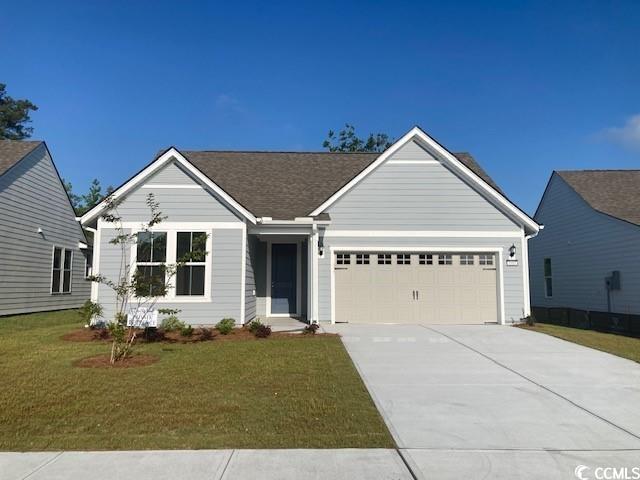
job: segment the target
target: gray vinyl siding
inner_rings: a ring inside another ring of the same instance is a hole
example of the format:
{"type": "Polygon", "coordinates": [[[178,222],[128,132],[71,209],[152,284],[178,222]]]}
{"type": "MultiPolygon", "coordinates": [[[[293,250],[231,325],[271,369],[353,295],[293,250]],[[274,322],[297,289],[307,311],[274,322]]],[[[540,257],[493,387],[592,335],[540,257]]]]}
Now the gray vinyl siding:
{"type": "Polygon", "coordinates": [[[85,239],[45,146],[42,144],[0,178],[0,315],[5,315],[80,307],[90,296],[90,282],[84,279],[85,257],[77,245],[85,239]],[[51,274],[53,245],[73,250],[71,294],[51,294],[51,274]],[[37,233],[38,228],[42,229],[42,234],[37,233]]]}
{"type": "MultiPolygon", "coordinates": [[[[245,318],[255,310],[247,296],[252,280],[249,258],[247,256],[247,268],[242,272],[243,239],[242,234],[243,221],[220,199],[216,195],[205,189],[193,188],[149,188],[140,186],[121,200],[117,208],[123,221],[133,221],[143,223],[149,221],[150,211],[146,203],[148,194],[152,192],[159,205],[159,209],[167,218],[163,221],[172,223],[187,222],[212,222],[237,223],[239,228],[216,228],[214,223],[210,232],[212,239],[212,249],[210,253],[212,259],[211,278],[211,302],[157,302],[157,308],[176,308],[181,310],[179,316],[182,320],[195,325],[216,323],[224,317],[233,317],[239,325],[245,320],[241,318],[242,302],[245,302],[245,318]],[[246,290],[242,293],[242,282],[243,276],[247,284],[246,290]]],[[[114,233],[114,229],[100,228],[101,236],[98,271],[116,279],[120,257],[117,248],[107,242],[114,233]]],[[[172,162],[148,179],[144,185],[199,185],[197,181],[172,162]]],[[[97,300],[105,306],[105,319],[111,320],[115,311],[115,296],[106,287],[100,286],[97,300]]],[[[157,227],[160,231],[162,223],[157,227]]],[[[187,232],[190,227],[186,225],[187,232]]]]}
{"type": "Polygon", "coordinates": [[[568,307],[587,310],[606,311],[607,305],[605,279],[614,269],[621,272],[621,290],[611,292],[612,312],[640,314],[640,227],[628,223],[595,211],[569,186],[558,175],[554,173],[536,216],[536,220],[546,226],[530,242],[530,281],[533,306],[550,307],[568,307]],[[552,263],[553,294],[551,298],[545,298],[543,258],[550,258],[552,263]]]}
{"type": "Polygon", "coordinates": [[[518,229],[515,223],[468,184],[440,163],[418,164],[394,164],[393,161],[435,161],[434,157],[414,142],[410,142],[393,155],[328,209],[332,222],[329,229],[358,230],[374,229],[379,230],[509,230],[518,229]]]}
{"type": "MultiPolygon", "coordinates": [[[[117,206],[118,214],[124,221],[149,221],[150,211],[147,203],[148,195],[152,192],[159,205],[159,210],[167,217],[166,221],[175,222],[179,221],[188,222],[241,222],[240,218],[214,194],[203,188],[196,189],[192,188],[145,188],[139,187],[125,197],[117,206]]],[[[160,184],[185,185],[200,185],[174,164],[170,163],[154,175],[146,185],[160,184]]]]}
{"type": "MultiPolygon", "coordinates": [[[[324,322],[331,322],[331,260],[330,247],[414,247],[418,249],[432,248],[436,253],[441,246],[469,248],[468,252],[473,252],[475,248],[491,247],[501,249],[503,258],[502,269],[504,280],[504,291],[505,321],[509,323],[517,321],[523,317],[524,309],[524,302],[523,269],[521,239],[517,238],[416,238],[399,237],[395,238],[363,237],[356,238],[350,237],[329,237],[324,239],[325,249],[325,255],[319,259],[319,313],[319,321],[324,322]],[[519,261],[517,266],[506,266],[505,260],[508,256],[508,249],[514,243],[517,247],[516,259],[519,261]]],[[[354,248],[354,253],[358,248],[354,248]]]]}
{"type": "Polygon", "coordinates": [[[331,264],[330,247],[377,247],[414,247],[418,249],[444,247],[469,247],[469,251],[482,247],[500,248],[503,254],[503,259],[505,322],[516,321],[523,317],[525,306],[521,228],[469,184],[457,176],[441,163],[410,163],[394,164],[393,161],[435,161],[434,157],[413,141],[407,144],[326,210],[331,215],[331,224],[326,231],[384,231],[391,230],[399,232],[397,237],[324,237],[325,255],[319,259],[319,321],[331,321],[331,264]],[[492,231],[513,233],[514,237],[402,237],[402,231],[492,231]],[[518,266],[506,266],[507,251],[512,244],[517,245],[518,266]]]}
{"type": "Polygon", "coordinates": [[[259,317],[266,317],[267,315],[266,305],[267,293],[267,275],[266,271],[267,257],[267,242],[258,241],[257,238],[253,237],[256,241],[252,243],[252,248],[255,255],[254,260],[254,273],[256,288],[256,315],[259,317]]]}
{"type": "MultiPolygon", "coordinates": [[[[243,273],[241,269],[242,249],[242,229],[218,229],[214,228],[211,233],[212,239],[212,267],[209,273],[211,280],[211,302],[190,303],[177,301],[167,302],[161,301],[156,304],[155,308],[173,308],[181,310],[178,316],[182,320],[193,325],[212,325],[226,317],[234,318],[239,325],[241,322],[241,282],[243,273]]],[[[118,247],[110,244],[109,240],[115,235],[116,230],[102,228],[101,232],[99,273],[113,279],[118,279],[121,255],[118,247]]],[[[113,291],[104,285],[99,285],[98,300],[104,307],[104,319],[108,321],[112,320],[116,311],[115,298],[113,291]]]]}
{"type": "Polygon", "coordinates": [[[256,289],[255,272],[254,264],[256,260],[255,244],[257,239],[248,235],[247,234],[246,245],[246,254],[245,277],[245,322],[251,321],[256,315],[256,297],[255,293],[256,289]]]}

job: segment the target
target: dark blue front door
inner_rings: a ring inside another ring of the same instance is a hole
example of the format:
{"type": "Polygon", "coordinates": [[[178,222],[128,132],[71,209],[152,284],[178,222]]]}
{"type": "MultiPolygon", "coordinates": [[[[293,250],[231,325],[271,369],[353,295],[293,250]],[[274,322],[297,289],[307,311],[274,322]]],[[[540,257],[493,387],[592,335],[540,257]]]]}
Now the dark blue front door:
{"type": "Polygon", "coordinates": [[[294,244],[272,244],[271,283],[271,313],[276,314],[296,314],[296,308],[297,246],[294,244]]]}

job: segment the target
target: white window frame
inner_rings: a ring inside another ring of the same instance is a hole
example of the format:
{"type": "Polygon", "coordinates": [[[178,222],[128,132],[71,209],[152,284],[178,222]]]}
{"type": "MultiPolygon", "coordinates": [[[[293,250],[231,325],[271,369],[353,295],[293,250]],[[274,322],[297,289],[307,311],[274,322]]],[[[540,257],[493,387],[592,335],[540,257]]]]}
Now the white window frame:
{"type": "Polygon", "coordinates": [[[399,253],[397,254],[396,255],[396,264],[399,265],[411,265],[411,254],[407,254],[399,253]]]}
{"type": "Polygon", "coordinates": [[[494,266],[495,264],[494,260],[494,256],[491,254],[481,254],[479,255],[478,264],[481,266],[494,266]]]}
{"type": "Polygon", "coordinates": [[[391,265],[392,263],[392,255],[387,253],[378,253],[377,256],[377,264],[380,265],[391,265]]]}
{"type": "MultiPolygon", "coordinates": [[[[167,294],[163,297],[159,297],[156,301],[157,304],[169,303],[208,303],[212,301],[211,282],[213,272],[212,257],[212,247],[213,243],[212,239],[215,234],[216,223],[163,222],[147,230],[151,232],[167,232],[167,248],[165,264],[172,265],[176,263],[177,237],[177,232],[204,232],[207,234],[206,249],[207,254],[205,258],[205,290],[203,296],[176,296],[175,277],[168,283],[167,294]]],[[[137,248],[137,244],[132,245],[130,253],[131,275],[135,274],[138,265],[136,260],[137,248]]],[[[139,223],[137,227],[133,227],[132,233],[137,233],[142,230],[139,223]]],[[[141,298],[133,296],[134,301],[143,301],[145,297],[141,298]]],[[[242,228],[243,223],[239,225],[232,228],[242,228]]],[[[147,265],[147,262],[142,262],[141,265],[147,265]]]]}
{"type": "Polygon", "coordinates": [[[545,298],[553,298],[553,275],[552,260],[549,256],[543,259],[543,272],[544,280],[543,284],[544,288],[544,294],[545,298]],[[547,282],[549,281],[551,285],[551,295],[548,295],[547,282]],[[546,266],[547,260],[549,263],[549,270],[550,272],[548,276],[546,270],[546,266]]]}
{"type": "Polygon", "coordinates": [[[73,263],[74,253],[73,249],[67,248],[62,246],[54,245],[52,247],[51,267],[50,284],[50,295],[69,295],[72,293],[73,283],[73,263]],[[61,250],[60,263],[60,268],[58,273],[59,279],[59,285],[60,291],[53,291],[54,266],[55,252],[56,248],[61,250]],[[64,274],[65,270],[64,265],[67,252],[71,252],[71,258],[69,271],[70,275],[69,286],[69,291],[64,291],[64,274]]]}
{"type": "Polygon", "coordinates": [[[336,254],[336,264],[339,265],[350,265],[351,263],[351,254],[349,253],[340,253],[336,254]]]}
{"type": "Polygon", "coordinates": [[[356,255],[356,265],[369,265],[370,263],[370,254],[366,253],[359,253],[357,254],[356,255]]]}
{"type": "Polygon", "coordinates": [[[438,265],[446,266],[453,265],[453,255],[449,254],[444,254],[440,253],[442,254],[438,254],[438,265]]]}
{"type": "Polygon", "coordinates": [[[475,265],[475,262],[474,255],[470,254],[460,254],[459,257],[459,264],[462,266],[471,266],[475,265]]]}
{"type": "MultiPolygon", "coordinates": [[[[207,256],[211,255],[209,251],[205,252],[205,257],[204,261],[192,261],[184,262],[184,267],[204,266],[204,275],[206,280],[207,273],[206,262],[207,256]]],[[[175,255],[177,260],[177,235],[181,233],[191,233],[191,248],[193,248],[193,233],[203,233],[206,235],[208,235],[206,231],[200,230],[191,230],[189,231],[179,231],[175,232],[176,238],[176,250],[175,255]]],[[[202,295],[180,295],[176,293],[176,298],[181,300],[184,298],[203,297],[206,293],[206,284],[202,295]]],[[[176,271],[175,281],[176,285],[175,286],[177,292],[177,273],[176,271]]],[[[206,246],[206,240],[205,243],[206,246]]]]}
{"type": "Polygon", "coordinates": [[[420,265],[433,265],[433,254],[419,254],[418,263],[420,265]]]}

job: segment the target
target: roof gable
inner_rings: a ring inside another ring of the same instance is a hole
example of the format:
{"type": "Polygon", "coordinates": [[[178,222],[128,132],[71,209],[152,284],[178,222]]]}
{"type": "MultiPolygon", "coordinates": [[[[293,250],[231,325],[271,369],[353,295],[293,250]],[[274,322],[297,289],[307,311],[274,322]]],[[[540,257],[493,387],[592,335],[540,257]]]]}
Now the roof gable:
{"type": "Polygon", "coordinates": [[[41,141],[30,141],[8,140],[0,140],[0,177],[15,165],[42,143],[41,141]]]}
{"type": "Polygon", "coordinates": [[[554,172],[563,180],[592,208],[597,211],[613,217],[640,226],[640,170],[582,170],[580,171],[560,171],[554,172]]]}

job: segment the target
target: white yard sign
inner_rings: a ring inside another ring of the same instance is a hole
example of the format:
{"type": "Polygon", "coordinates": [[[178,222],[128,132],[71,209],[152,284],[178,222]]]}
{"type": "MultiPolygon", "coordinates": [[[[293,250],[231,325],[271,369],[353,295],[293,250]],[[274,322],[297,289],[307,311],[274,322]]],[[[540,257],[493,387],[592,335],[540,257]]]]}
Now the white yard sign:
{"type": "Polygon", "coordinates": [[[131,307],[128,314],[127,321],[127,326],[139,328],[153,327],[157,327],[158,321],[158,311],[143,307],[131,307]]]}

